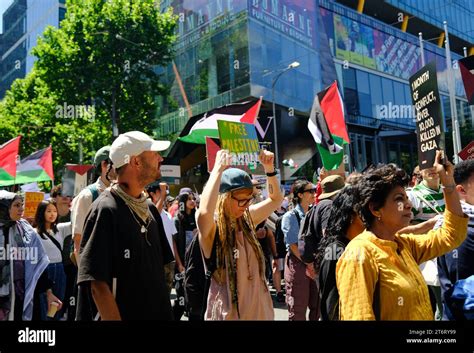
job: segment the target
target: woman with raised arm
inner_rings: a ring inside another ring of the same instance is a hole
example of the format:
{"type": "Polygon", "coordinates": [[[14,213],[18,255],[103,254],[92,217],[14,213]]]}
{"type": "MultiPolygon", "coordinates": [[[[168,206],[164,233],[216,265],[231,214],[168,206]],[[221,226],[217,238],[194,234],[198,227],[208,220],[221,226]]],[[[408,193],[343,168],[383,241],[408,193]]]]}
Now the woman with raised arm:
{"type": "Polygon", "coordinates": [[[272,302],[265,278],[265,265],[263,253],[256,236],[255,225],[260,223],[279,207],[283,199],[274,165],[274,154],[265,150],[260,151],[259,159],[267,176],[268,199],[252,206],[254,185],[250,177],[245,171],[234,168],[225,169],[231,164],[232,157],[227,150],[220,150],[216,156],[216,162],[201,196],[200,207],[197,213],[197,224],[199,232],[199,239],[208,270],[212,275],[205,316],[205,320],[274,320],[274,314],[272,302]]]}
{"type": "Polygon", "coordinates": [[[402,234],[398,232],[409,225],[411,218],[411,203],[405,191],[409,178],[405,172],[392,164],[380,166],[366,173],[358,184],[360,195],[359,214],[367,229],[348,244],[336,267],[336,278],[339,295],[340,320],[435,320],[429,299],[428,290],[418,265],[426,261],[444,254],[460,245],[466,237],[468,218],[463,212],[453,177],[453,166],[449,161],[443,166],[441,160],[441,151],[437,151],[434,167],[440,177],[446,205],[445,218],[442,228],[419,235],[415,234],[402,234]]]}

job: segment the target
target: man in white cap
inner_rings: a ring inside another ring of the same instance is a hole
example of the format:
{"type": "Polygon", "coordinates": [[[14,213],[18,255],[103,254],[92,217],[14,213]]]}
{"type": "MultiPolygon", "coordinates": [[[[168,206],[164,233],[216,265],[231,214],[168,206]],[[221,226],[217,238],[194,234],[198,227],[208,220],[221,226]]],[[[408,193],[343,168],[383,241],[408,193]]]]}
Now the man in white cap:
{"type": "MultiPolygon", "coordinates": [[[[91,287],[92,296],[102,320],[172,320],[172,312],[164,274],[164,265],[174,260],[166,239],[161,218],[155,206],[148,200],[144,190],[145,186],[161,177],[160,166],[163,159],[158,152],[166,150],[170,145],[170,141],[157,141],[137,130],[120,135],[112,144],[110,151],[110,158],[117,175],[117,182],[103,192],[92,206],[85,222],[80,252],[81,258],[77,284],[91,287]]],[[[77,319],[85,320],[88,316],[82,316],[87,309],[82,307],[79,299],[77,319]]]]}

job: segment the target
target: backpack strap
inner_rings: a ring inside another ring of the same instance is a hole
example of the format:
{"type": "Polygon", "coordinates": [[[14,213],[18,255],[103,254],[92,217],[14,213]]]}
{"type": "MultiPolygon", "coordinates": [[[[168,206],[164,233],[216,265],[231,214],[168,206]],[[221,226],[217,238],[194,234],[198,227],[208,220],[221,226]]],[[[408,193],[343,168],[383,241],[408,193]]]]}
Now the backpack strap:
{"type": "Polygon", "coordinates": [[[64,260],[65,260],[62,248],[59,242],[52,236],[48,233],[46,233],[48,232],[44,233],[53,243],[59,250],[61,254],[62,261],[64,264],[64,260]]]}
{"type": "Polygon", "coordinates": [[[299,226],[301,226],[301,218],[298,211],[295,209],[294,208],[293,213],[296,216],[299,226]]]}
{"type": "Polygon", "coordinates": [[[88,186],[89,191],[92,193],[92,202],[93,202],[97,199],[99,195],[99,191],[97,186],[96,183],[95,183],[88,186]]]}

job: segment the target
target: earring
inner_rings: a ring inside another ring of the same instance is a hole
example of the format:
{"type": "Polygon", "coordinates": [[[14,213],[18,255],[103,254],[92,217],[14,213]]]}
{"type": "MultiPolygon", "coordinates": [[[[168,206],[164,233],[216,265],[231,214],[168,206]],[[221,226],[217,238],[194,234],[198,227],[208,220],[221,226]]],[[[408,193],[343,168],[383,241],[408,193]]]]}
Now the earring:
{"type": "Polygon", "coordinates": [[[378,221],[381,221],[381,217],[377,217],[378,221]]]}

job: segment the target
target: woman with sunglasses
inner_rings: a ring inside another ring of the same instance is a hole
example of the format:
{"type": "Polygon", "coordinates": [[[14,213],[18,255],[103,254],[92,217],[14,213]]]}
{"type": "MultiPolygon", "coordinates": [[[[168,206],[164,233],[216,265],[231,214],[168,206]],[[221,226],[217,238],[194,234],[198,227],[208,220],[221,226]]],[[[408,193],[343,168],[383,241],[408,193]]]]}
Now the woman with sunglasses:
{"type": "Polygon", "coordinates": [[[268,178],[267,182],[268,198],[260,203],[253,205],[253,184],[249,175],[242,170],[234,168],[225,169],[232,163],[232,157],[227,150],[220,150],[216,156],[216,162],[201,196],[200,207],[196,216],[199,233],[199,239],[208,270],[212,272],[210,287],[207,303],[206,320],[274,320],[273,304],[264,274],[265,266],[264,257],[256,236],[255,226],[267,218],[281,203],[283,198],[274,166],[274,154],[265,150],[260,151],[259,159],[268,178]]]}
{"type": "Polygon", "coordinates": [[[301,222],[304,218],[314,200],[315,188],[313,184],[306,180],[298,180],[292,185],[294,209],[286,213],[282,219],[282,229],[287,247],[288,252],[285,261],[284,273],[286,292],[286,300],[288,307],[290,321],[305,321],[307,309],[309,308],[309,320],[318,320],[319,316],[319,296],[315,278],[314,268],[312,264],[305,264],[302,259],[298,247],[298,236],[301,222]]]}
{"type": "Polygon", "coordinates": [[[179,321],[185,310],[183,281],[185,269],[185,256],[186,250],[194,237],[197,233],[197,229],[195,217],[196,209],[195,196],[191,193],[186,192],[181,194],[177,197],[178,201],[178,208],[176,216],[174,218],[175,225],[177,232],[174,237],[176,246],[175,252],[176,268],[175,274],[177,298],[174,303],[173,310],[175,320],[179,321]]]}

